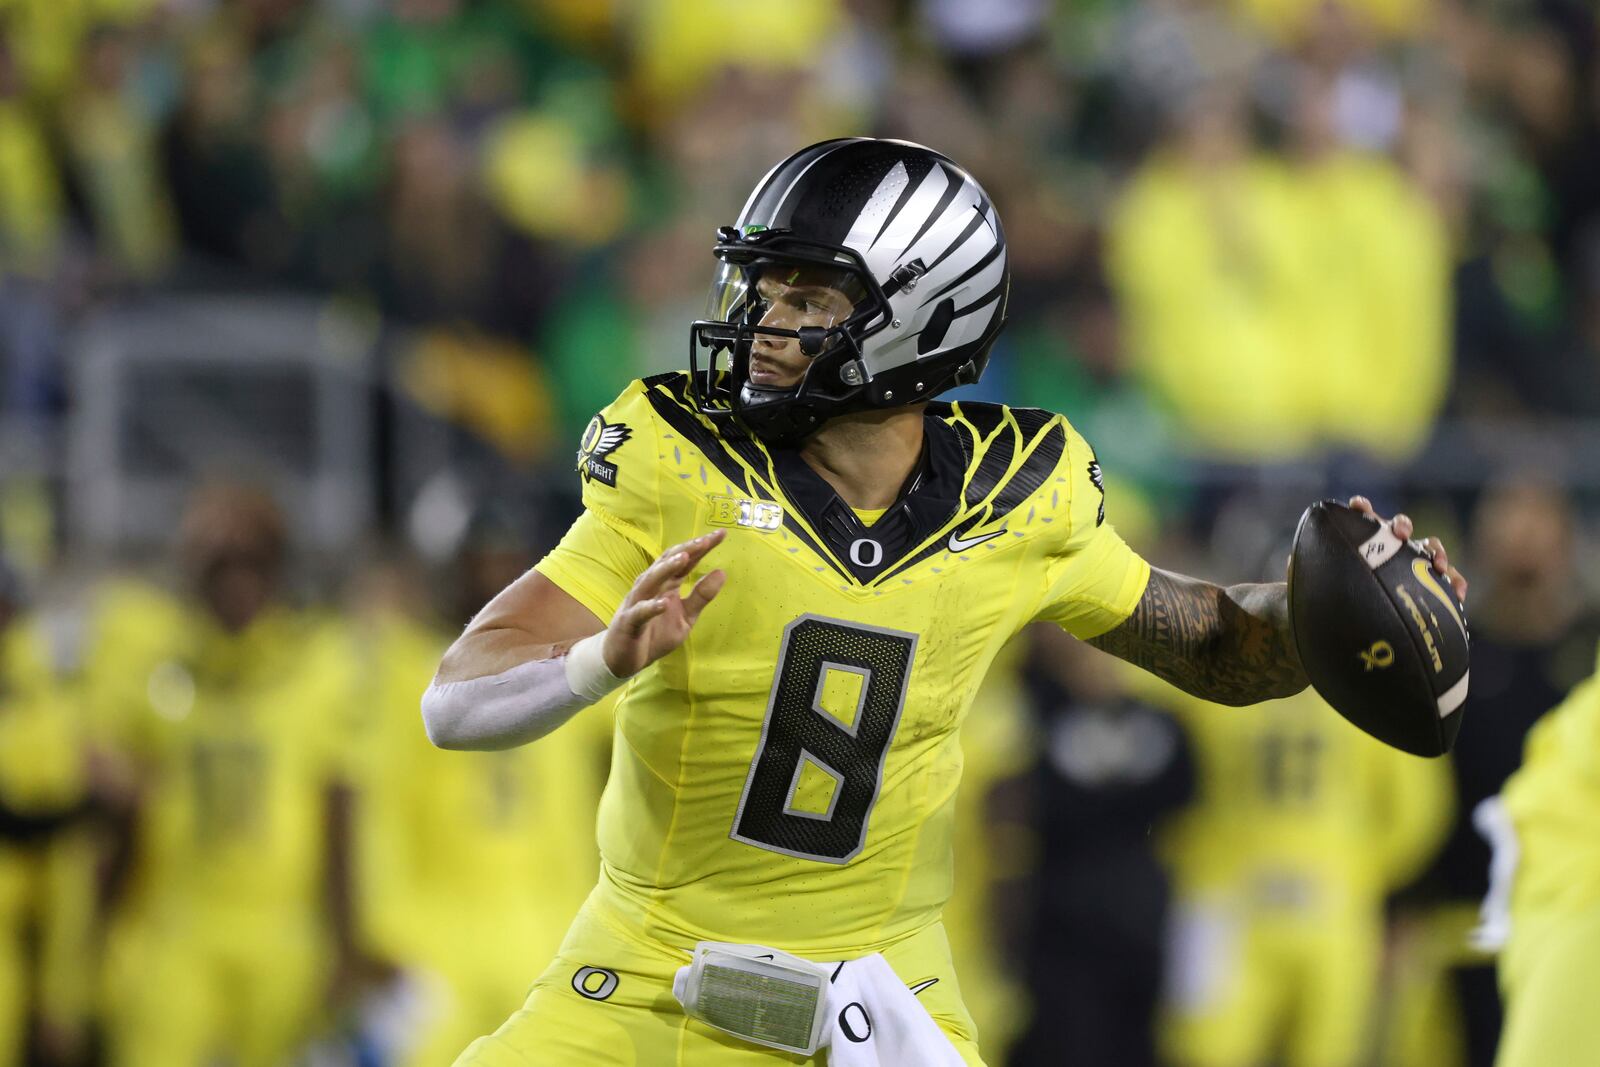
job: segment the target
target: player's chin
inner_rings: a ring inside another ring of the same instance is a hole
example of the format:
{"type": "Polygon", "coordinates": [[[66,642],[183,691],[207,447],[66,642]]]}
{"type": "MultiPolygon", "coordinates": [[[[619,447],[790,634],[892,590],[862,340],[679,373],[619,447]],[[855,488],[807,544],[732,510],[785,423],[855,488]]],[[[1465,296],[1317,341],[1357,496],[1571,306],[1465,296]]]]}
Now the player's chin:
{"type": "Polygon", "coordinates": [[[758,356],[751,359],[748,374],[749,383],[761,389],[792,389],[803,379],[804,367],[789,367],[774,359],[758,356]]]}

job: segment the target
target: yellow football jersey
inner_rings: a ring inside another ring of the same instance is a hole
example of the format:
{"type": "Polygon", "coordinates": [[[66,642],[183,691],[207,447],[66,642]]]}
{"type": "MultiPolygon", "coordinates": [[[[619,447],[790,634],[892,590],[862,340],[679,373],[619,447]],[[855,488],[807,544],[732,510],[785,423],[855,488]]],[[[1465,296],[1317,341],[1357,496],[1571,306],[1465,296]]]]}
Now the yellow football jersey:
{"type": "Polygon", "coordinates": [[[628,681],[618,702],[612,765],[599,819],[602,897],[659,941],[684,948],[700,938],[763,943],[819,958],[874,951],[933,923],[951,892],[954,797],[962,768],[957,732],[991,661],[1006,641],[1030,620],[1051,619],[1083,638],[1104,632],[1127,618],[1142,594],[1150,569],[1105,523],[1100,471],[1090,448],[1061,416],[966,402],[929,405],[923,459],[898,501],[868,528],[794,452],[718,431],[687,399],[688,375],[675,372],[634,383],[590,424],[578,456],[586,511],[538,570],[607,622],[639,572],[667,546],[721,527],[730,534],[697,570],[724,569],[729,583],[680,648],[628,681]]]}
{"type": "MultiPolygon", "coordinates": [[[[57,1027],[79,1027],[87,1018],[92,990],[90,978],[94,844],[86,828],[62,826],[51,837],[19,843],[0,842],[0,1066],[23,1062],[25,1015],[31,1006],[57,1027]]],[[[87,792],[85,724],[77,691],[56,675],[45,629],[26,616],[0,632],[0,802],[22,815],[56,815],[76,809],[87,792]]]]}
{"type": "Polygon", "coordinates": [[[1217,706],[1164,688],[1190,735],[1199,769],[1199,790],[1194,802],[1168,829],[1167,849],[1182,882],[1190,892],[1225,886],[1256,887],[1261,880],[1290,879],[1316,901],[1319,912],[1342,905],[1365,909],[1382,894],[1413,876],[1431,857],[1447,829],[1452,809],[1447,765],[1406,756],[1366,736],[1340,718],[1311,690],[1243,710],[1217,706]]]}
{"type": "Polygon", "coordinates": [[[1600,672],[1580,684],[1528,734],[1522,767],[1509,780],[1501,796],[1513,823],[1520,852],[1512,882],[1510,935],[1500,958],[1499,973],[1507,1010],[1496,1062],[1504,1067],[1541,1067],[1545,1064],[1576,1062],[1574,1050],[1600,1049],[1600,1027],[1593,1012],[1600,986],[1594,962],[1600,951],[1600,738],[1600,676],[1600,672]]]}
{"type": "Polygon", "coordinates": [[[1515,877],[1512,902],[1514,922],[1527,913],[1564,913],[1600,906],[1600,753],[1600,677],[1600,672],[1579,684],[1557,708],[1543,717],[1530,733],[1525,745],[1523,766],[1509,780],[1502,794],[1517,833],[1521,854],[1515,877]]]}
{"type": "Polygon", "coordinates": [[[168,633],[170,643],[143,678],[142,694],[113,713],[119,743],[143,768],[147,789],[141,820],[138,886],[148,903],[158,900],[190,913],[312,913],[319,906],[326,788],[343,774],[349,718],[356,703],[355,656],[339,628],[297,613],[273,608],[238,635],[226,633],[197,611],[168,633]]]}

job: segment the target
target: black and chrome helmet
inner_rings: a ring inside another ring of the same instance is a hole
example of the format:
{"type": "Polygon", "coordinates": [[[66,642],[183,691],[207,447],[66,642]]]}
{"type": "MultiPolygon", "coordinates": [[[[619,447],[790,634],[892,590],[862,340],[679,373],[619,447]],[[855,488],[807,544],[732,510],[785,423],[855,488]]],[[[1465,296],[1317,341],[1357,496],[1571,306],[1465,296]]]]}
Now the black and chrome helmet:
{"type": "Polygon", "coordinates": [[[911,142],[846,137],[799,150],[768,173],[754,189],[735,225],[719,228],[714,252],[721,264],[711,290],[708,315],[691,326],[691,368],[697,402],[707,416],[735,418],[756,435],[772,443],[794,443],[839,413],[916,403],[954,386],[978,381],[1006,316],[1009,280],[1004,232],[989,198],[971,175],[943,155],[911,142]],[[772,274],[789,281],[803,274],[850,296],[848,315],[824,325],[785,329],[762,325],[767,309],[759,282],[772,274]],[[782,389],[750,381],[751,345],[762,335],[794,338],[811,361],[798,385],[782,389]]]}

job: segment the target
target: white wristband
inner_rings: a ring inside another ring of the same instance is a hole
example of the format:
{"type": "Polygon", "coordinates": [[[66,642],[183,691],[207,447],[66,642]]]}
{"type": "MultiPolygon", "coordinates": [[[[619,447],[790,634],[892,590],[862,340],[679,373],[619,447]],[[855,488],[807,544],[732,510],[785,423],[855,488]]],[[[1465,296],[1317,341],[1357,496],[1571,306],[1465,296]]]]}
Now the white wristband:
{"type": "Polygon", "coordinates": [[[565,658],[565,672],[568,685],[574,694],[589,704],[595,703],[620,686],[626,679],[614,675],[607,666],[602,655],[605,630],[575,642],[565,658]]]}

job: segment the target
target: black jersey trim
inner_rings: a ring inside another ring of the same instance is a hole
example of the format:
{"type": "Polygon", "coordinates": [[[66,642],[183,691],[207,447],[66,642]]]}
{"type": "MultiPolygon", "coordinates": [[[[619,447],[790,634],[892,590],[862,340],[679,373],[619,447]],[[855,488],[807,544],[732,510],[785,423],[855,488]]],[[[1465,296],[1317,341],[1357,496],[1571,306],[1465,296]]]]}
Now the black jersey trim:
{"type": "Polygon", "coordinates": [[[875,579],[878,584],[897,575],[947,550],[949,536],[995,525],[1041,487],[1052,471],[1056,470],[1065,451],[1066,429],[1059,417],[1038,409],[1011,409],[998,405],[961,403],[952,406],[946,416],[962,443],[970,436],[978,450],[974,466],[969,452],[969,472],[961,513],[920,548],[875,579]],[[1010,469],[1019,452],[1023,457],[1014,470],[1010,469]]]}
{"type": "Polygon", "coordinates": [[[687,377],[679,373],[668,373],[642,379],[646,397],[658,416],[689,443],[699,450],[718,470],[726,480],[746,494],[757,491],[750,470],[730,453],[721,437],[695,413],[684,406],[681,391],[687,386],[687,377]]]}
{"type": "Polygon", "coordinates": [[[964,499],[969,507],[975,507],[990,495],[1011,465],[1016,450],[1018,434],[1009,432],[1006,423],[1006,409],[998,405],[961,404],[957,408],[958,414],[969,419],[977,433],[978,454],[975,466],[971,468],[963,494],[964,499]]]}
{"type": "Polygon", "coordinates": [[[808,466],[795,450],[781,450],[774,454],[774,468],[786,498],[798,507],[853,581],[864,587],[872,585],[888,569],[895,567],[906,554],[917,549],[932,532],[942,528],[959,511],[965,452],[948,422],[930,417],[925,420],[925,445],[923,454],[890,507],[869,529],[824,479],[808,466]],[[871,562],[861,562],[851,549],[861,539],[875,543],[871,562]]]}
{"type": "Polygon", "coordinates": [[[992,506],[996,516],[1008,514],[1041,487],[1050,474],[1058,465],[1065,450],[1066,436],[1064,428],[1058,423],[1045,430],[1041,438],[1036,428],[1031,433],[1025,426],[1022,431],[1037,442],[1019,468],[993,498],[992,506]]]}
{"type": "MultiPolygon", "coordinates": [[[[779,502],[778,482],[770,453],[755,440],[733,441],[723,436],[688,407],[688,375],[682,372],[669,372],[643,379],[649,402],[663,420],[703,454],[727,480],[745,493],[767,501],[779,502]]],[[[822,539],[801,523],[791,500],[784,499],[784,527],[842,577],[850,577],[848,570],[823,546],[822,539]]]]}

